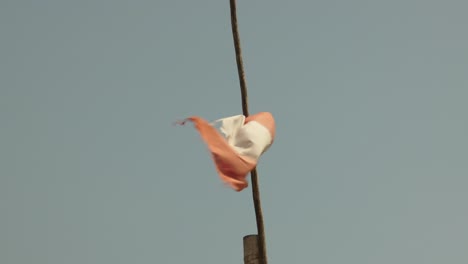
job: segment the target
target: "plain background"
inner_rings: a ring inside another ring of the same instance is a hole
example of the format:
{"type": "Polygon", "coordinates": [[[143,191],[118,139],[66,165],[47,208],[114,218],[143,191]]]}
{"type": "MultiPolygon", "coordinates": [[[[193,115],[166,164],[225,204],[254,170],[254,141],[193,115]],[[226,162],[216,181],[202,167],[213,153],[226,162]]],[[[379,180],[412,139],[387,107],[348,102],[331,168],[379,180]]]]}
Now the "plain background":
{"type": "MultiPolygon", "coordinates": [[[[210,120],[241,113],[240,97],[230,25],[228,1],[126,0],[0,0],[0,264],[11,264],[242,263],[242,237],[256,232],[250,187],[239,194],[223,186],[216,173],[205,146],[192,126],[174,127],[172,122],[195,114],[210,120]]],[[[468,2],[451,0],[346,1],[342,0],[248,1],[238,0],[238,15],[250,101],[251,112],[270,111],[276,116],[277,137],[273,146],[262,158],[258,167],[270,263],[371,264],[407,263],[412,264],[468,263],[468,119],[468,2]]]]}

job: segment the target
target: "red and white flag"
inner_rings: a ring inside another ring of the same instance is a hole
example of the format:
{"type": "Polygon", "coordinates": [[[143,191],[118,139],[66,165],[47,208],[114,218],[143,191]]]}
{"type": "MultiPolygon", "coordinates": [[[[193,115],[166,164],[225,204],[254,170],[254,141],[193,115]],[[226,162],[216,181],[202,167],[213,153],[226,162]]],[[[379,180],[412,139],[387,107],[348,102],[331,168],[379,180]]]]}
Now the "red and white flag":
{"type": "Polygon", "coordinates": [[[270,147],[273,142],[275,134],[275,124],[273,116],[268,112],[261,112],[247,117],[240,115],[223,118],[216,121],[211,124],[202,118],[195,116],[190,117],[181,122],[182,126],[187,121],[192,121],[210,151],[218,173],[223,181],[236,191],[240,191],[247,187],[248,183],[246,179],[247,175],[256,165],[261,155],[270,147]],[[215,126],[219,125],[220,134],[215,126]]]}

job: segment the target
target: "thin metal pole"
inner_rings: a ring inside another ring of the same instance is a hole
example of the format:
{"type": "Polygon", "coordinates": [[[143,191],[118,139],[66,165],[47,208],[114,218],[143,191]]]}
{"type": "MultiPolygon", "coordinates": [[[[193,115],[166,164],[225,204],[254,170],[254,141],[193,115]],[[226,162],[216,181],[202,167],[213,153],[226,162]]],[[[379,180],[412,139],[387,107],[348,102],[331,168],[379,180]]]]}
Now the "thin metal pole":
{"type": "MultiPolygon", "coordinates": [[[[243,115],[247,117],[249,115],[248,106],[248,102],[247,87],[245,79],[240,41],[237,19],[236,4],[236,0],[230,0],[231,25],[236,56],[237,66],[241,92],[242,104],[243,115]]],[[[262,264],[267,264],[266,248],[264,227],[263,216],[261,205],[260,195],[257,172],[255,167],[251,172],[252,189],[253,197],[254,208],[255,210],[258,238],[259,255],[262,264]]]]}

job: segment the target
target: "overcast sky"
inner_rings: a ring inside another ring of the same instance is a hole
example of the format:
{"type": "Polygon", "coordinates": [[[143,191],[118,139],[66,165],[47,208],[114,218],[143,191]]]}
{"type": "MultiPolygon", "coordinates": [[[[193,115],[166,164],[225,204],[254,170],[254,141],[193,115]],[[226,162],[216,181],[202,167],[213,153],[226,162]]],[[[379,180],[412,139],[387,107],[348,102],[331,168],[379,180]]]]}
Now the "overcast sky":
{"type": "MultiPolygon", "coordinates": [[[[242,113],[229,16],[229,1],[150,0],[0,0],[0,264],[84,264],[175,263],[242,264],[242,237],[257,232],[250,188],[238,193],[224,186],[217,175],[207,150],[193,126],[176,127],[172,122],[191,115],[198,115],[210,120],[242,113]]],[[[468,29],[468,1],[403,0],[383,1],[308,0],[286,1],[238,0],[238,15],[250,101],[251,112],[270,111],[277,118],[276,142],[262,158],[258,167],[270,263],[365,264],[468,264],[468,29]]]]}

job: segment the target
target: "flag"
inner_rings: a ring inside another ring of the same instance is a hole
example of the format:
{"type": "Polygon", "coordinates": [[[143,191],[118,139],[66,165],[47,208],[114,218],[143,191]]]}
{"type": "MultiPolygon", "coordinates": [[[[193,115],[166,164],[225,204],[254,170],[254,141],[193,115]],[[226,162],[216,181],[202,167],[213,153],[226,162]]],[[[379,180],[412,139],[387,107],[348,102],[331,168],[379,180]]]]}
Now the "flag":
{"type": "Polygon", "coordinates": [[[261,155],[270,147],[273,142],[275,134],[275,123],[272,114],[268,112],[261,112],[247,117],[240,115],[223,118],[210,123],[202,118],[195,116],[190,117],[181,122],[182,125],[189,121],[193,122],[201,137],[210,151],[217,171],[222,180],[228,185],[236,191],[241,191],[249,185],[246,179],[249,172],[256,166],[261,155]],[[219,131],[215,128],[219,125],[219,131]]]}

